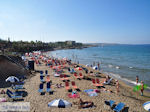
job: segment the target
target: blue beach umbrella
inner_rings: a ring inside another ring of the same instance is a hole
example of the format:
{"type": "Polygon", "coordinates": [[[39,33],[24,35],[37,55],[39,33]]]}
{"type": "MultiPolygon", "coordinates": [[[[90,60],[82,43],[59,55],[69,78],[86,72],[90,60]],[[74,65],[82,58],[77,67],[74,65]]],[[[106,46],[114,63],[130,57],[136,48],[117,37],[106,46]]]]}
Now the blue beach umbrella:
{"type": "Polygon", "coordinates": [[[65,100],[61,99],[55,99],[57,100],[53,100],[53,101],[48,103],[48,107],[55,107],[62,108],[71,107],[72,105],[72,104],[65,100]]]}
{"type": "Polygon", "coordinates": [[[150,101],[147,102],[143,104],[144,109],[150,112],[150,101]]]}

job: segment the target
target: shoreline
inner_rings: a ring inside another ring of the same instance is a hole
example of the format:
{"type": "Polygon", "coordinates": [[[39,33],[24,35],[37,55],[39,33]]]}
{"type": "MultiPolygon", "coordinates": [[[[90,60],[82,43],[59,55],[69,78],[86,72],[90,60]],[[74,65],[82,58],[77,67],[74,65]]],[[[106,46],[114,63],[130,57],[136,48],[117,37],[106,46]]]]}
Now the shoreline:
{"type": "MultiPolygon", "coordinates": [[[[126,84],[129,82],[126,82],[123,80],[115,78],[113,78],[113,80],[117,80],[115,79],[119,80],[120,86],[121,84],[121,89],[124,89],[133,95],[132,97],[138,100],[141,100],[142,102],[143,103],[147,101],[148,101],[148,98],[150,101],[150,90],[146,90],[144,91],[144,95],[142,96],[140,96],[140,91],[134,92],[133,91],[133,86],[134,86],[136,85],[126,84]]],[[[93,71],[100,72],[103,77],[105,77],[107,74],[104,73],[99,71],[100,70],[95,70],[93,71]]],[[[85,67],[87,67],[83,64],[78,64],[84,66],[85,67]]],[[[89,68],[92,70],[93,70],[91,67],[89,68]]],[[[110,77],[112,77],[111,75],[110,77]]]]}
{"type": "MultiPolygon", "coordinates": [[[[143,97],[141,95],[140,97],[140,92],[139,91],[135,92],[133,92],[133,87],[137,85],[135,85],[133,84],[120,78],[113,77],[113,79],[116,80],[116,79],[120,81],[119,82],[123,89],[125,87],[127,91],[128,91],[134,96],[132,97],[136,99],[136,96],[138,100],[145,100],[141,103],[145,103],[143,102],[148,100],[147,99],[148,97],[150,101],[150,94],[149,96],[150,90],[150,89],[145,90],[144,92],[145,96],[143,96],[144,97],[146,98],[141,98],[143,97]],[[138,93],[139,95],[137,95],[138,93]]],[[[105,77],[107,75],[109,75],[105,73],[107,72],[102,72],[98,70],[94,70],[94,69],[90,67],[86,67],[86,65],[82,64],[78,64],[83,66],[85,66],[83,67],[89,68],[93,71],[101,72],[100,73],[105,77]]],[[[46,56],[50,57],[47,55],[49,52],[54,52],[52,51],[48,51],[46,52],[46,56]]],[[[66,50],[64,49],[58,49],[61,50],[66,50]]],[[[111,75],[108,76],[112,77],[111,75]]],[[[133,80],[128,79],[131,81],[133,80]]],[[[75,64],[79,65],[76,63],[75,63],[75,64]]]]}
{"type": "MultiPolygon", "coordinates": [[[[133,84],[137,82],[127,78],[121,78],[123,77],[119,74],[118,73],[119,77],[116,77],[118,76],[114,73],[110,73],[106,71],[100,71],[102,70],[98,71],[101,72],[106,75],[108,75],[116,79],[120,80],[129,86],[132,87],[136,86],[137,85],[133,84]],[[113,74],[115,75],[110,75],[113,74]]],[[[47,51],[46,54],[52,52],[59,50],[67,50],[65,49],[57,49],[53,51],[47,51]]],[[[147,86],[149,87],[145,90],[148,92],[150,92],[150,86],[147,86]]],[[[93,47],[95,47],[94,45],[93,47]]],[[[82,65],[84,65],[83,63],[82,65]]],[[[84,49],[84,48],[83,47],[83,49],[84,49]]]]}

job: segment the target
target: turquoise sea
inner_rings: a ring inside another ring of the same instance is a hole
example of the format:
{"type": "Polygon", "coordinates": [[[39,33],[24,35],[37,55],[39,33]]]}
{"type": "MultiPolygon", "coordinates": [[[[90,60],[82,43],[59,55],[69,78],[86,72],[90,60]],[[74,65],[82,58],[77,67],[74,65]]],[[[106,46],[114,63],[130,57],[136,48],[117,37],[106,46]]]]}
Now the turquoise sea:
{"type": "Polygon", "coordinates": [[[103,72],[111,76],[125,81],[132,85],[136,84],[135,83],[135,81],[137,74],[139,77],[140,82],[141,80],[150,87],[150,45],[109,45],[109,46],[84,48],[85,49],[77,49],[59,50],[53,51],[49,53],[49,55],[60,58],[66,57],[67,58],[72,59],[72,61],[81,63],[82,64],[88,64],[90,65],[94,63],[92,62],[100,62],[101,72],[103,72]]]}

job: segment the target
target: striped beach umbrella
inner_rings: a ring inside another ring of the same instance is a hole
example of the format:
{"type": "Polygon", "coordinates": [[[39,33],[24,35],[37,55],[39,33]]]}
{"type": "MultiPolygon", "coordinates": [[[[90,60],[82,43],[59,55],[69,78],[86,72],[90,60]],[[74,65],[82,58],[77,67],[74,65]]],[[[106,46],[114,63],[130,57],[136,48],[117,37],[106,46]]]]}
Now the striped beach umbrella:
{"type": "Polygon", "coordinates": [[[143,104],[144,109],[150,112],[150,101],[146,102],[143,104]]]}
{"type": "Polygon", "coordinates": [[[48,103],[48,107],[55,107],[62,108],[71,107],[72,105],[72,104],[65,100],[61,99],[57,99],[53,100],[53,101],[48,103]]]}

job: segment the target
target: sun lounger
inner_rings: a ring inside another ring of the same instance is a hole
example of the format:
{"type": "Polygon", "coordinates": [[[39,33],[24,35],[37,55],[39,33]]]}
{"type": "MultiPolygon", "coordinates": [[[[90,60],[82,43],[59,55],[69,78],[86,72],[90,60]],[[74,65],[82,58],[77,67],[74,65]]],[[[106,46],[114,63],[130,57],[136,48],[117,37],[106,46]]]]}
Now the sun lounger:
{"type": "Polygon", "coordinates": [[[97,83],[96,86],[103,86],[102,82],[101,84],[98,78],[96,80],[97,83]]]}
{"type": "Polygon", "coordinates": [[[47,86],[46,91],[49,92],[51,92],[51,85],[49,81],[47,84],[47,86]]]}
{"type": "Polygon", "coordinates": [[[65,83],[65,87],[67,91],[71,92],[72,90],[69,86],[69,82],[67,80],[65,83]]]}
{"type": "Polygon", "coordinates": [[[77,75],[77,73],[74,73],[75,78],[77,79],[81,79],[80,76],[77,75]]]}
{"type": "Polygon", "coordinates": [[[75,89],[79,88],[76,86],[74,81],[71,82],[74,89],[75,89]]]}
{"type": "Polygon", "coordinates": [[[105,101],[105,104],[109,105],[111,108],[114,106],[115,102],[116,101],[110,100],[109,101],[105,101]]]}
{"type": "Polygon", "coordinates": [[[76,86],[75,81],[70,82],[72,83],[72,87],[78,91],[80,91],[80,89],[76,86]]]}
{"type": "Polygon", "coordinates": [[[113,78],[110,79],[106,82],[102,83],[106,85],[110,84],[113,78]]]}
{"type": "Polygon", "coordinates": [[[44,77],[42,76],[40,76],[40,81],[43,82],[44,82],[44,77]]]}
{"type": "Polygon", "coordinates": [[[64,81],[65,80],[63,75],[61,73],[60,75],[60,80],[64,81]]]}
{"type": "Polygon", "coordinates": [[[94,80],[96,79],[92,79],[92,82],[94,86],[99,87],[103,86],[103,84],[99,82],[99,79],[94,80]]]}
{"type": "Polygon", "coordinates": [[[115,101],[111,100],[109,100],[109,104],[111,108],[114,106],[115,101]]]}
{"type": "Polygon", "coordinates": [[[43,71],[40,71],[40,76],[43,76],[43,71]]]}
{"type": "Polygon", "coordinates": [[[48,74],[48,70],[45,70],[45,76],[49,75],[48,74]]]}
{"type": "Polygon", "coordinates": [[[121,102],[122,103],[117,104],[113,110],[116,112],[120,112],[124,109],[125,105],[125,104],[121,102]]]}
{"type": "Polygon", "coordinates": [[[96,86],[96,82],[95,79],[92,79],[92,82],[94,86],[96,86]]]}
{"type": "Polygon", "coordinates": [[[82,73],[79,73],[80,78],[82,79],[83,77],[82,73]]]}
{"type": "Polygon", "coordinates": [[[12,92],[8,89],[7,88],[6,94],[7,94],[9,98],[16,99],[23,98],[22,93],[22,92],[17,91],[19,92],[12,92]]]}
{"type": "Polygon", "coordinates": [[[43,84],[42,82],[39,86],[39,88],[38,93],[39,91],[42,95],[43,91],[43,84]]]}
{"type": "Polygon", "coordinates": [[[16,85],[11,88],[15,90],[21,89],[24,89],[23,85],[16,85]]]}
{"type": "Polygon", "coordinates": [[[64,80],[69,80],[67,76],[64,74],[64,80]]]}

